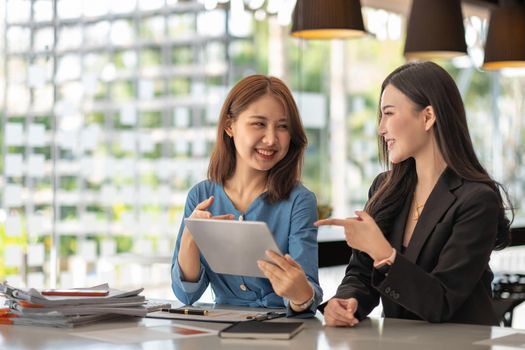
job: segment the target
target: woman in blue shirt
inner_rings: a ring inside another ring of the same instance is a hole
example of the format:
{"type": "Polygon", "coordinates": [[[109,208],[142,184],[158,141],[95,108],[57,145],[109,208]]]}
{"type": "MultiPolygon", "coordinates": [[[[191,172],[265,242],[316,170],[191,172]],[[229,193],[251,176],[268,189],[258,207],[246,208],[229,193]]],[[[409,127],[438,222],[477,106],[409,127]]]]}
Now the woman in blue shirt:
{"type": "Polygon", "coordinates": [[[189,231],[182,222],[177,240],[172,267],[172,288],[178,299],[187,304],[191,304],[199,299],[210,283],[217,303],[257,307],[287,307],[289,316],[296,315],[311,316],[322,299],[322,291],[318,282],[318,268],[317,231],[313,224],[317,218],[315,195],[299,183],[307,140],[297,107],[290,91],[282,81],[276,78],[259,75],[253,75],[245,78],[234,86],[225,100],[219,119],[217,141],[211,157],[208,172],[208,180],[199,183],[190,190],[185,207],[184,217],[262,221],[266,222],[284,256],[280,256],[272,252],[267,252],[268,257],[274,264],[258,260],[259,266],[268,279],[220,274],[213,272],[200,252],[189,231]]]}

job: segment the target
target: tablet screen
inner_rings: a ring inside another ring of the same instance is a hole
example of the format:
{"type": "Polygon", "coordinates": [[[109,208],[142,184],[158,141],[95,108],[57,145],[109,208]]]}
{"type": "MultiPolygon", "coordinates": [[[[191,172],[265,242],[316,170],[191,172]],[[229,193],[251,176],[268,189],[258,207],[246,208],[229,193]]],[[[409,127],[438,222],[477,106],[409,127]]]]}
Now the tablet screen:
{"type": "Polygon", "coordinates": [[[186,218],[185,223],[193,237],[202,254],[213,271],[217,273],[266,278],[257,265],[257,260],[268,260],[265,254],[265,250],[271,250],[281,255],[282,254],[265,222],[202,219],[186,218]]]}

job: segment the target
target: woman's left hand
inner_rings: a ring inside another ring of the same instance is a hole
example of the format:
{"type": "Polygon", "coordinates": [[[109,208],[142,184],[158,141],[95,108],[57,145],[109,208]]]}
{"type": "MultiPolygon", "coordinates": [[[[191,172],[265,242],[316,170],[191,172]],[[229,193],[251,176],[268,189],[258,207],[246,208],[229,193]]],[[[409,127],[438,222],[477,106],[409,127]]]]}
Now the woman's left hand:
{"type": "Polygon", "coordinates": [[[357,217],[344,219],[334,219],[336,218],[319,220],[313,224],[316,226],[329,225],[343,226],[345,230],[345,234],[347,243],[351,247],[366,253],[373,259],[377,261],[388,258],[392,253],[392,247],[386,239],[384,235],[371,216],[364,211],[356,211],[355,213],[357,217]]]}
{"type": "Polygon", "coordinates": [[[268,250],[266,254],[271,261],[258,260],[257,262],[260,269],[269,280],[276,294],[289,300],[298,305],[304,303],[312,298],[313,289],[309,283],[301,266],[287,254],[281,256],[272,251],[268,250]]]}

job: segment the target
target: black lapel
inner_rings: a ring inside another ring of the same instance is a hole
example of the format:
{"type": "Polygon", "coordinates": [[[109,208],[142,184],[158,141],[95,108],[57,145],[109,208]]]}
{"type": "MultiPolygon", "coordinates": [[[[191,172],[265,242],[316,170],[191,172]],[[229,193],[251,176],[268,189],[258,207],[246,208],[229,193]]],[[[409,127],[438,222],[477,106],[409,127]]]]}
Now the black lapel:
{"type": "Polygon", "coordinates": [[[451,192],[456,188],[462,184],[462,180],[454,172],[447,168],[440,177],[426,202],[419,219],[414,229],[412,237],[404,255],[412,262],[416,262],[419,254],[424,244],[432,232],[439,221],[456,199],[456,196],[451,192]]]}

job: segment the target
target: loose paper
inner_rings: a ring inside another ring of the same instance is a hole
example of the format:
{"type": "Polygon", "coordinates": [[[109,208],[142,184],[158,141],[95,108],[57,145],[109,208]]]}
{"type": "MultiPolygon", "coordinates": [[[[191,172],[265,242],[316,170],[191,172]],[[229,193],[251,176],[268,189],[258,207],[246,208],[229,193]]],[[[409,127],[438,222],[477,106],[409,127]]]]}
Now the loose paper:
{"type": "Polygon", "coordinates": [[[482,341],[475,342],[472,344],[478,345],[499,346],[510,347],[525,348],[525,333],[515,333],[509,335],[496,338],[482,340],[482,341]]]}
{"type": "Polygon", "coordinates": [[[173,323],[171,325],[147,327],[142,326],[125,328],[109,329],[96,331],[80,332],[71,333],[72,335],[85,338],[93,339],[116,344],[141,343],[149,341],[161,340],[180,339],[215,335],[219,332],[215,330],[173,323]]]}
{"type": "MultiPolygon", "coordinates": [[[[146,317],[151,318],[163,318],[170,319],[189,320],[211,322],[235,322],[246,321],[254,317],[258,314],[268,312],[263,309],[255,311],[253,310],[226,309],[209,307],[202,307],[202,309],[208,310],[207,316],[195,315],[188,315],[172,313],[161,311],[149,313],[146,317]]],[[[199,309],[200,308],[195,306],[191,308],[199,309]]]]}

